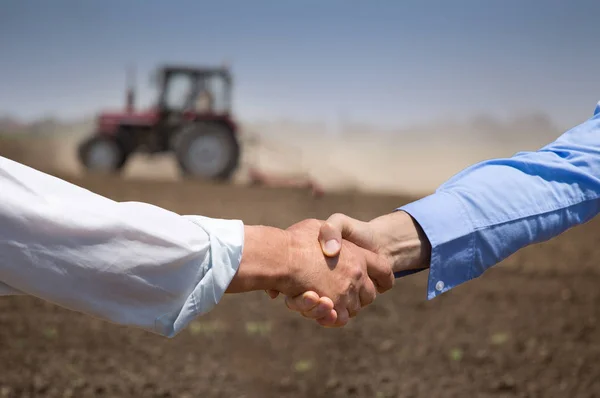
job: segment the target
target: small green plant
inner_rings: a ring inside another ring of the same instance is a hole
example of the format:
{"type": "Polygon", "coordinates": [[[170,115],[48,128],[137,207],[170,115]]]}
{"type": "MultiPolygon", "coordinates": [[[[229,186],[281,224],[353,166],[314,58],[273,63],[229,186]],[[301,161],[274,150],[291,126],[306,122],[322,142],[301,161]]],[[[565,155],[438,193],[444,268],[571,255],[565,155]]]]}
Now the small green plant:
{"type": "Polygon", "coordinates": [[[225,328],[224,324],[219,321],[215,320],[216,321],[195,321],[191,322],[188,328],[189,332],[193,335],[197,335],[201,334],[206,335],[211,335],[224,329],[225,328]]]}
{"type": "Polygon", "coordinates": [[[246,322],[246,331],[248,335],[258,335],[265,336],[270,334],[272,327],[271,322],[246,322]]]}
{"type": "Polygon", "coordinates": [[[295,362],[294,366],[294,370],[299,373],[303,373],[308,371],[312,369],[314,363],[310,360],[300,360],[295,362]]]}
{"type": "Polygon", "coordinates": [[[464,353],[462,349],[458,348],[453,348],[450,352],[449,357],[454,361],[461,361],[464,355],[464,353]]]}
{"type": "Polygon", "coordinates": [[[508,341],[509,337],[510,336],[506,333],[494,333],[490,338],[491,343],[495,345],[499,345],[503,344],[508,341]]]}
{"type": "Polygon", "coordinates": [[[58,336],[58,332],[56,328],[50,327],[49,328],[45,328],[43,332],[45,337],[49,339],[53,339],[57,337],[58,336]]]}

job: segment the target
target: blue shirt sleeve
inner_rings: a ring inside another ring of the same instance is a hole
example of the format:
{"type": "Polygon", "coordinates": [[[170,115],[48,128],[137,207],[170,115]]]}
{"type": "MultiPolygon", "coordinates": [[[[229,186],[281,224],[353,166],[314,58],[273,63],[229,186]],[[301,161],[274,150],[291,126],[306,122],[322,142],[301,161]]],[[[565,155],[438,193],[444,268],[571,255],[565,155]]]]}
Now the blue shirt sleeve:
{"type": "Polygon", "coordinates": [[[537,151],[529,152],[520,152],[509,158],[489,160],[474,165],[462,171],[440,186],[433,194],[399,208],[409,214],[419,223],[430,241],[432,247],[427,295],[431,299],[465,282],[480,276],[483,272],[525,246],[549,240],[570,228],[588,221],[600,212],[600,103],[597,104],[593,117],[563,134],[553,142],[537,151]]]}

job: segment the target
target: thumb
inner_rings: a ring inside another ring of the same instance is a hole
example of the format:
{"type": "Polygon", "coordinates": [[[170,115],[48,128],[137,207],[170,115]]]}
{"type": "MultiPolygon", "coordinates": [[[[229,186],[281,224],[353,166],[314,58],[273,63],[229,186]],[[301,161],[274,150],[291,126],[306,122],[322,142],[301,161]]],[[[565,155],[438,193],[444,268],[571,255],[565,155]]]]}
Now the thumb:
{"type": "Polygon", "coordinates": [[[340,213],[330,216],[326,222],[322,224],[319,234],[319,239],[323,253],[327,256],[332,257],[339,255],[341,248],[342,238],[348,240],[353,243],[368,250],[372,250],[373,242],[372,234],[368,223],[357,220],[340,213]]]}
{"type": "Polygon", "coordinates": [[[339,255],[341,249],[342,233],[342,229],[328,222],[322,223],[319,233],[319,240],[324,255],[330,257],[334,257],[339,255]]]}

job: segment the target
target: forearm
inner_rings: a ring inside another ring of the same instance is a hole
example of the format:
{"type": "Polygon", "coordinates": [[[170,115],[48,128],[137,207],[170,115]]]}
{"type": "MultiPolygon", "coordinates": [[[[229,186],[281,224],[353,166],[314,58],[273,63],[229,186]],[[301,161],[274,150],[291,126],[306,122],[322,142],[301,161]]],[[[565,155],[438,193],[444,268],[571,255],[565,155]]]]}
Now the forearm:
{"type": "Polygon", "coordinates": [[[375,218],[370,221],[370,229],[377,235],[374,240],[378,244],[372,248],[389,259],[392,266],[392,271],[397,275],[409,274],[416,270],[423,269],[429,267],[431,251],[431,245],[425,233],[418,223],[407,213],[403,211],[398,211],[375,218]]]}
{"type": "Polygon", "coordinates": [[[466,169],[452,178],[438,189],[435,194],[400,208],[416,219],[431,243],[430,277],[428,291],[429,298],[480,275],[487,269],[524,247],[553,238],[570,228],[588,221],[600,211],[598,199],[600,192],[600,118],[598,112],[595,117],[567,132],[552,143],[538,151],[520,153],[510,158],[486,161],[466,169]]]}
{"type": "Polygon", "coordinates": [[[289,243],[286,232],[280,229],[266,226],[244,226],[244,249],[241,263],[237,272],[227,289],[227,293],[238,293],[259,290],[277,289],[290,276],[286,269],[289,243]]]}
{"type": "Polygon", "coordinates": [[[0,282],[17,292],[32,295],[65,307],[113,322],[138,327],[167,336],[173,336],[195,317],[211,310],[220,299],[236,271],[241,257],[244,236],[242,221],[218,220],[195,216],[184,216],[144,203],[118,203],[66,182],[0,157],[0,282]]]}

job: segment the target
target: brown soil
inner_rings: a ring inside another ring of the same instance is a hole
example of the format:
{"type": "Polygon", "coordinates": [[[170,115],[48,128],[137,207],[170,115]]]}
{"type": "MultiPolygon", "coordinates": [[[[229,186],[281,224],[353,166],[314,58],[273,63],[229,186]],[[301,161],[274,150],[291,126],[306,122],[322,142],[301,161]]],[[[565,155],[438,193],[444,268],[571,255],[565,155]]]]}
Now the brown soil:
{"type": "MultiPolygon", "coordinates": [[[[263,292],[227,297],[211,314],[198,320],[172,340],[137,330],[107,323],[28,297],[0,298],[0,397],[439,397],[600,397],[600,248],[600,220],[595,220],[547,243],[529,247],[481,277],[431,301],[425,301],[426,273],[399,280],[394,290],[382,296],[344,329],[324,329],[287,311],[279,298],[273,303],[263,292]]],[[[367,220],[406,202],[411,198],[360,195],[330,195],[314,200],[307,191],[249,188],[181,182],[122,181],[118,179],[91,178],[74,182],[115,199],[147,201],[181,213],[241,219],[251,224],[259,223],[285,227],[307,217],[324,218],[337,211],[367,220]]]]}

